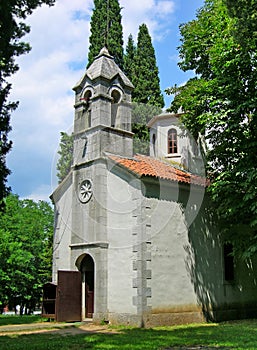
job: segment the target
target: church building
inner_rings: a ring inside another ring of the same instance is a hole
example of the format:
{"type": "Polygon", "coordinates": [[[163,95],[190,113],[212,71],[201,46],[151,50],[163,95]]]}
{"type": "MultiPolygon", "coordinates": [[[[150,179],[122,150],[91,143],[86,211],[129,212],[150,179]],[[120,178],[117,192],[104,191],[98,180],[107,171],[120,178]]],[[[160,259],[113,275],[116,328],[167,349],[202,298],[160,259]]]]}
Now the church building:
{"type": "Polygon", "coordinates": [[[206,189],[208,182],[204,176],[204,168],[197,145],[192,141],[180,122],[180,114],[164,113],[153,118],[148,125],[150,129],[150,156],[133,153],[133,134],[131,130],[131,94],[134,86],[117,65],[104,47],[75,87],[74,150],[72,167],[68,175],[51,195],[55,208],[55,226],[53,256],[53,281],[46,286],[43,304],[43,315],[52,314],[58,321],[78,321],[91,318],[95,321],[116,324],[128,324],[142,327],[204,321],[209,320],[216,321],[255,316],[257,311],[256,299],[257,291],[256,274],[253,266],[233,261],[230,245],[222,243],[217,222],[209,204],[206,189]],[[49,308],[50,298],[53,303],[49,308]]]}

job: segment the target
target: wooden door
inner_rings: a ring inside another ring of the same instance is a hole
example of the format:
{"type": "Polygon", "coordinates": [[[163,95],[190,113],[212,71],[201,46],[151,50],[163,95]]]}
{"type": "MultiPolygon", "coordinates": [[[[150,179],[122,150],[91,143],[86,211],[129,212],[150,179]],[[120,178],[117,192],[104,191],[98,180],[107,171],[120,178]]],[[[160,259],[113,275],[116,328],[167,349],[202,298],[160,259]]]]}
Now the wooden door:
{"type": "Polygon", "coordinates": [[[70,322],[81,321],[82,300],[82,296],[81,285],[82,285],[81,278],[81,273],[78,271],[58,271],[58,283],[57,287],[56,310],[56,321],[61,322],[70,322]]]}

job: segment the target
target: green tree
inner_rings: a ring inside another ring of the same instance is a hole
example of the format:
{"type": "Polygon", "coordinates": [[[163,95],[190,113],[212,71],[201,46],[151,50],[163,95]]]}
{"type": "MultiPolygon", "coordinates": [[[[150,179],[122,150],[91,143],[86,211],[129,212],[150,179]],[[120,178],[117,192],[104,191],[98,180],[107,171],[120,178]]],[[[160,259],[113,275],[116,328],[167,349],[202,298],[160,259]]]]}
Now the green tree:
{"type": "Polygon", "coordinates": [[[0,242],[0,302],[3,306],[7,302],[10,306],[21,305],[21,309],[25,308],[32,311],[40,300],[43,284],[51,279],[52,254],[53,224],[54,215],[51,206],[46,202],[41,201],[37,203],[31,200],[20,200],[17,195],[10,194],[6,200],[6,206],[4,214],[0,218],[0,233],[1,237],[0,242]]]}
{"type": "Polygon", "coordinates": [[[163,95],[161,94],[158,68],[157,66],[154,47],[153,48],[151,37],[145,24],[142,24],[139,29],[136,48],[134,48],[133,41],[129,38],[127,49],[127,56],[125,61],[128,67],[130,66],[129,76],[135,88],[132,93],[132,100],[134,103],[132,115],[132,131],[134,134],[134,153],[138,153],[149,154],[149,131],[146,125],[153,116],[161,113],[161,108],[164,107],[164,102],[163,95]]]}
{"type": "Polygon", "coordinates": [[[124,57],[124,66],[123,70],[127,77],[132,81],[134,78],[134,68],[136,52],[136,46],[135,46],[132,34],[130,34],[128,38],[127,46],[126,47],[126,51],[124,57]]]}
{"type": "Polygon", "coordinates": [[[160,107],[164,107],[164,99],[160,89],[160,84],[159,73],[156,61],[155,51],[152,42],[151,37],[145,24],[142,24],[139,28],[135,61],[134,70],[134,75],[132,79],[132,83],[134,84],[135,88],[132,95],[134,102],[144,103],[160,107]]]}
{"type": "Polygon", "coordinates": [[[13,0],[11,1],[2,1],[0,4],[0,66],[0,209],[2,209],[4,205],[4,199],[10,190],[7,185],[7,178],[10,172],[6,165],[6,156],[11,148],[11,141],[8,140],[8,134],[11,129],[10,124],[10,118],[11,112],[17,108],[18,104],[17,102],[9,102],[8,97],[11,89],[11,85],[7,79],[18,70],[18,66],[15,62],[16,57],[28,52],[30,48],[28,44],[21,41],[22,37],[29,32],[29,27],[19,20],[25,20],[33,11],[35,9],[43,4],[52,5],[54,4],[55,0],[13,0]]]}
{"type": "Polygon", "coordinates": [[[255,0],[239,0],[235,1],[231,0],[224,0],[224,4],[226,5],[228,10],[229,16],[235,19],[235,24],[233,30],[233,35],[242,45],[246,45],[254,48],[253,44],[256,45],[257,35],[257,4],[255,0]]]}
{"type": "Polygon", "coordinates": [[[256,112],[257,96],[256,92],[257,80],[257,58],[256,35],[251,33],[253,9],[256,5],[251,1],[240,1],[240,10],[234,2],[222,0],[206,0],[204,6],[198,11],[196,19],[181,26],[181,45],[179,49],[181,59],[180,66],[184,71],[194,70],[198,76],[188,81],[184,87],[167,89],[168,94],[177,92],[171,107],[173,111],[177,110],[181,105],[185,113],[183,121],[196,138],[200,134],[205,135],[208,142],[211,146],[206,155],[208,170],[212,180],[209,190],[218,214],[224,239],[233,243],[235,252],[245,257],[255,253],[257,249],[257,205],[256,201],[257,191],[256,183],[257,177],[257,117],[256,112]],[[237,28],[242,28],[243,33],[238,35],[237,28]],[[247,5],[252,5],[247,15],[247,5]],[[244,31],[242,26],[244,20],[244,31]]]}
{"type": "Polygon", "coordinates": [[[94,5],[95,5],[91,19],[91,34],[89,39],[90,45],[89,44],[88,63],[88,67],[99,53],[101,49],[105,46],[108,48],[109,52],[114,58],[115,62],[116,62],[122,70],[123,66],[123,33],[121,21],[122,18],[121,13],[121,8],[118,0],[94,0],[94,5]]]}
{"type": "Polygon", "coordinates": [[[61,137],[58,154],[60,156],[57,163],[57,177],[59,181],[59,183],[61,183],[63,179],[67,176],[71,168],[73,157],[73,146],[74,136],[73,134],[69,135],[65,132],[61,132],[61,137]]]}
{"type": "Polygon", "coordinates": [[[133,149],[134,154],[138,153],[142,154],[149,155],[149,131],[147,127],[148,122],[155,116],[160,114],[163,111],[160,107],[147,104],[132,102],[132,131],[134,132],[133,149]]]}

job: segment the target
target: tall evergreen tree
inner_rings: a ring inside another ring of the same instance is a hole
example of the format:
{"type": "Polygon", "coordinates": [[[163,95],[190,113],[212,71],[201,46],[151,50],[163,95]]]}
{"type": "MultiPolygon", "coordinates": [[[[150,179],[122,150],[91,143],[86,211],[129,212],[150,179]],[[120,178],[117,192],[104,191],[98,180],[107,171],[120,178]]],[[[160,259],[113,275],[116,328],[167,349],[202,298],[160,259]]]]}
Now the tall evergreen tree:
{"type": "Polygon", "coordinates": [[[126,47],[126,51],[124,57],[124,68],[123,70],[127,77],[132,81],[134,78],[134,68],[136,53],[136,46],[135,46],[132,34],[130,34],[128,38],[127,46],[126,47]]]}
{"type": "Polygon", "coordinates": [[[132,126],[132,130],[134,134],[134,153],[138,153],[149,154],[149,131],[146,125],[149,120],[155,115],[161,113],[161,108],[164,107],[164,100],[160,88],[160,82],[158,74],[158,68],[156,62],[155,51],[153,47],[151,37],[145,24],[142,24],[139,28],[137,43],[137,47],[135,49],[132,37],[129,38],[126,57],[125,61],[126,65],[126,72],[135,87],[132,93],[133,107],[132,126]]]}
{"type": "Polygon", "coordinates": [[[160,89],[160,83],[158,67],[157,66],[155,52],[149,32],[146,24],[142,24],[139,28],[135,61],[134,77],[131,82],[134,84],[135,88],[133,92],[133,101],[136,102],[144,103],[160,107],[164,107],[164,99],[160,89]]]}
{"type": "Polygon", "coordinates": [[[121,21],[121,8],[118,0],[94,0],[95,7],[91,19],[91,34],[89,40],[90,43],[88,57],[88,66],[92,63],[94,59],[99,53],[101,49],[105,46],[108,48],[109,52],[114,58],[115,62],[119,65],[120,68],[123,68],[123,33],[121,21]]]}
{"type": "Polygon", "coordinates": [[[61,136],[58,154],[60,156],[57,163],[57,177],[59,181],[60,184],[68,174],[70,170],[72,165],[73,155],[73,146],[74,136],[73,134],[69,135],[65,132],[61,132],[61,136]]]}

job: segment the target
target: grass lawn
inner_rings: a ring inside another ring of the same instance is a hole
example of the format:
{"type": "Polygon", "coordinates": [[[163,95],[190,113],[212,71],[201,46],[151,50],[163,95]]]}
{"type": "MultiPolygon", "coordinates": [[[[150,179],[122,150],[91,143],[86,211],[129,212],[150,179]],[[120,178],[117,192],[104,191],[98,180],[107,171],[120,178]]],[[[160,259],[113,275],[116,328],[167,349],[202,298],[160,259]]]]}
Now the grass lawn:
{"type": "Polygon", "coordinates": [[[42,322],[46,319],[42,319],[40,316],[36,315],[31,315],[27,316],[25,315],[21,316],[17,315],[1,315],[0,318],[0,326],[22,324],[30,324],[38,322],[42,322]]]}
{"type": "Polygon", "coordinates": [[[218,324],[206,324],[190,325],[170,327],[161,327],[150,329],[141,329],[125,327],[116,327],[117,333],[108,334],[104,333],[85,333],[73,335],[67,335],[44,333],[21,335],[10,334],[7,336],[0,336],[0,350],[30,350],[28,349],[38,350],[59,349],[66,350],[89,349],[112,349],[150,350],[191,349],[230,349],[257,349],[257,320],[248,320],[250,321],[233,322],[218,324]]]}

